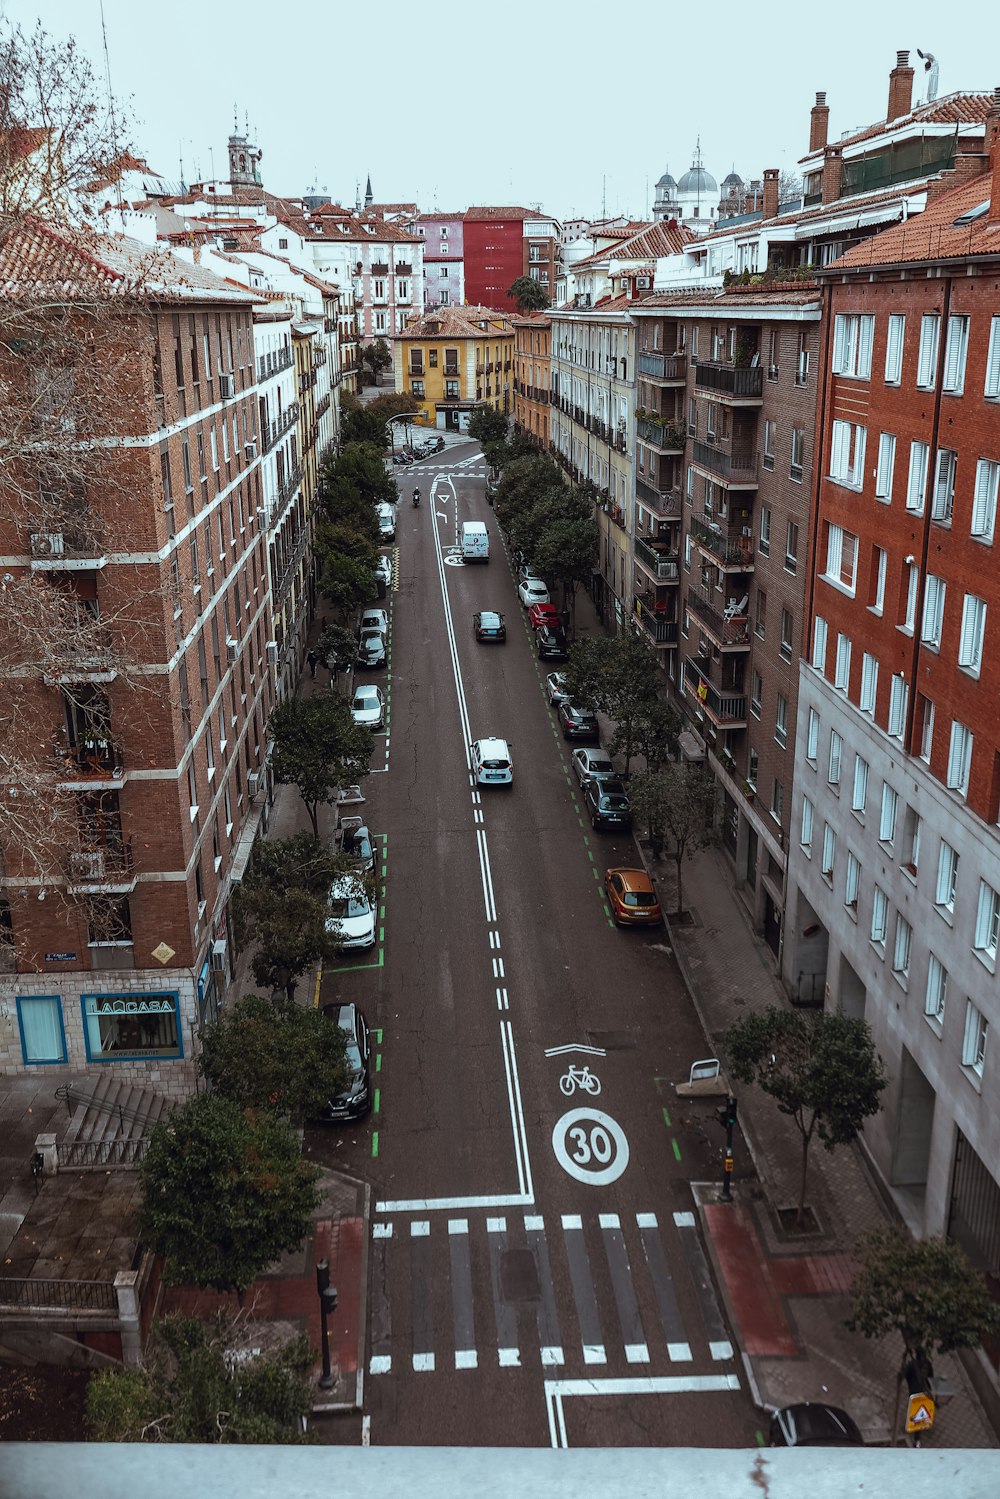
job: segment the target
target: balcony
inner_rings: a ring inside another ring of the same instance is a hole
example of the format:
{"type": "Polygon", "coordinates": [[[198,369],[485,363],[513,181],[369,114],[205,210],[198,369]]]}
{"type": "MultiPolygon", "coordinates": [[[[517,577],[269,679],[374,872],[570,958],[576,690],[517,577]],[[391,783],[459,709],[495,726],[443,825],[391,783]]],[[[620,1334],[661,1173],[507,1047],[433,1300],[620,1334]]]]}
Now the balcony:
{"type": "Polygon", "coordinates": [[[672,543],[664,541],[654,545],[636,536],[634,543],[635,560],[652,579],[659,583],[679,583],[679,557],[677,549],[672,543]]]}
{"type": "Polygon", "coordinates": [[[699,362],[696,367],[695,380],[698,389],[711,391],[719,397],[729,402],[746,404],[761,403],[763,398],[763,367],[741,367],[715,362],[699,362]]]}
{"type": "Polygon", "coordinates": [[[636,493],[641,502],[656,515],[667,518],[678,517],[682,509],[682,493],[676,489],[662,490],[648,483],[637,475],[636,480],[636,493]]]}
{"type": "Polygon", "coordinates": [[[746,695],[717,687],[693,658],[687,658],[684,663],[684,689],[687,694],[717,727],[729,729],[747,726],[746,695]]]}
{"type": "Polygon", "coordinates": [[[292,402],[275,418],[264,426],[261,431],[261,439],[264,453],[268,452],[297,422],[300,412],[299,402],[292,402]]]}
{"type": "Polygon", "coordinates": [[[687,369],[687,359],[684,353],[665,354],[650,352],[640,352],[638,358],[639,374],[647,376],[667,384],[685,384],[687,369]]]}
{"type": "Polygon", "coordinates": [[[677,454],[683,451],[687,433],[683,424],[639,415],[637,419],[637,431],[639,438],[663,453],[677,454]]]}
{"type": "Polygon", "coordinates": [[[676,646],[678,637],[678,627],[676,619],[664,619],[659,612],[647,605],[640,598],[633,598],[633,613],[643,632],[653,645],[662,648],[676,646]]]}
{"type": "Polygon", "coordinates": [[[710,556],[721,571],[753,572],[755,556],[752,536],[734,536],[723,531],[718,519],[713,514],[701,513],[695,517],[691,529],[691,533],[699,549],[710,556]]]}
{"type": "Polygon", "coordinates": [[[758,457],[756,453],[742,447],[729,451],[695,439],[692,445],[692,460],[694,465],[718,480],[729,488],[756,488],[758,484],[758,457]]]}
{"type": "Polygon", "coordinates": [[[66,530],[30,533],[31,571],[78,571],[102,569],[108,560],[96,538],[66,530]]]}
{"type": "Polygon", "coordinates": [[[262,381],[290,367],[293,362],[292,348],[288,347],[259,356],[257,360],[258,381],[262,381]]]}
{"type": "Polygon", "coordinates": [[[120,743],[109,738],[85,738],[73,745],[60,744],[55,750],[60,764],[59,784],[63,789],[89,791],[105,787],[119,790],[126,780],[123,749],[120,743]]]}
{"type": "Polygon", "coordinates": [[[751,636],[749,615],[737,610],[746,610],[747,598],[729,600],[721,611],[705,591],[692,586],[687,593],[687,606],[695,614],[717,646],[724,650],[749,650],[751,636]]]}
{"type": "Polygon", "coordinates": [[[136,886],[137,878],[132,853],[131,840],[119,837],[97,846],[71,851],[67,859],[68,890],[70,894],[98,891],[113,893],[128,893],[136,886]]]}

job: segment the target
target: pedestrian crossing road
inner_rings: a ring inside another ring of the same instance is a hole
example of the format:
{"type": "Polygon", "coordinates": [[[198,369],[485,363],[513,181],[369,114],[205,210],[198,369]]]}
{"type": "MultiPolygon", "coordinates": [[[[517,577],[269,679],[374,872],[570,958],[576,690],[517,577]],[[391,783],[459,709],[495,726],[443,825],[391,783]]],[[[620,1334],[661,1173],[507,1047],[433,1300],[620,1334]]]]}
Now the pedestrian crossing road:
{"type": "Polygon", "coordinates": [[[386,1218],[372,1226],[372,1311],[369,1373],[379,1375],[406,1369],[424,1373],[492,1367],[651,1372],[676,1366],[714,1367],[733,1358],[733,1348],[717,1301],[693,1212],[545,1216],[521,1212],[499,1216],[386,1218]]]}

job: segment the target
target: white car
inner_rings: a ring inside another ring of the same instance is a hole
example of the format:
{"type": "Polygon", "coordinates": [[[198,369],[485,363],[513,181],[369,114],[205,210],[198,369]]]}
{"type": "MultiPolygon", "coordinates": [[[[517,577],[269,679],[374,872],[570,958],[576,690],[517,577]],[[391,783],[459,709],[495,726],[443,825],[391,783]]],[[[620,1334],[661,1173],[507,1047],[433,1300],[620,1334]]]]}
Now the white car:
{"type": "Polygon", "coordinates": [[[348,874],[336,878],[330,888],[327,900],[328,915],[325,920],[325,928],[340,950],[368,948],[374,946],[376,931],[376,912],[360,879],[348,874]]]}
{"type": "Polygon", "coordinates": [[[503,739],[492,737],[473,742],[470,746],[470,754],[474,780],[477,785],[510,785],[513,780],[513,768],[509,745],[503,739]]]}
{"type": "Polygon", "coordinates": [[[551,706],[557,706],[562,702],[567,702],[571,700],[571,695],[567,689],[565,672],[553,672],[548,674],[545,680],[548,701],[551,706]]]}
{"type": "Polygon", "coordinates": [[[385,701],[382,691],[375,685],[361,685],[356,688],[350,707],[351,716],[355,724],[377,731],[384,726],[385,716],[385,701]]]}
{"type": "Polygon", "coordinates": [[[377,608],[367,608],[362,615],[358,630],[358,638],[368,631],[377,631],[387,638],[389,629],[387,612],[377,608]]]}
{"type": "Polygon", "coordinates": [[[375,569],[376,578],[381,578],[387,588],[391,587],[392,582],[393,568],[391,559],[384,554],[380,554],[376,562],[375,569]]]}
{"type": "Polygon", "coordinates": [[[518,588],[518,592],[521,603],[526,609],[532,605],[550,602],[550,596],[546,585],[543,580],[530,576],[523,579],[518,588]]]}
{"type": "Polygon", "coordinates": [[[598,748],[581,747],[573,751],[571,758],[574,771],[582,786],[590,779],[617,778],[618,774],[606,752],[598,748]]]}

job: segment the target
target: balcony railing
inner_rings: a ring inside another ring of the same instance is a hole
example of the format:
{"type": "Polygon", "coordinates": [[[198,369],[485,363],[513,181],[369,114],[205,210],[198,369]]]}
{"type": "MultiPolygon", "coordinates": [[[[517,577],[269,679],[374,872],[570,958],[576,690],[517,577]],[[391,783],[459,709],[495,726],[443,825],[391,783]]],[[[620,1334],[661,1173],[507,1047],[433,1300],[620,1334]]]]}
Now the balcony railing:
{"type": "Polygon", "coordinates": [[[81,1281],[58,1278],[51,1279],[3,1277],[0,1278],[0,1306],[7,1307],[87,1311],[118,1312],[118,1300],[113,1281],[81,1281]]]}
{"type": "Polygon", "coordinates": [[[657,515],[664,517],[675,517],[680,515],[682,507],[682,494],[678,489],[660,490],[637,476],[636,481],[636,492],[640,500],[657,515]]]}
{"type": "Polygon", "coordinates": [[[292,402],[275,418],[266,424],[261,431],[261,438],[263,445],[263,452],[268,452],[282,436],[286,434],[297,421],[300,413],[300,407],[298,402],[292,402]]]}
{"type": "Polygon", "coordinates": [[[671,451],[681,451],[685,445],[686,433],[684,425],[639,415],[637,419],[637,430],[639,438],[661,449],[671,451]]]}
{"type": "Polygon", "coordinates": [[[678,632],[677,620],[662,619],[656,610],[643,603],[642,599],[637,598],[633,599],[633,613],[644,632],[656,646],[668,646],[677,644],[678,632]]]}
{"type": "Polygon", "coordinates": [[[257,360],[258,380],[262,381],[290,367],[293,362],[293,356],[291,348],[283,348],[263,355],[259,355],[257,360]]]}
{"type": "Polygon", "coordinates": [[[685,663],[684,685],[688,695],[700,705],[717,726],[733,727],[746,725],[746,695],[718,688],[699,668],[690,657],[685,663]]]}
{"type": "Polygon", "coordinates": [[[115,740],[95,737],[81,740],[75,745],[58,747],[56,752],[61,766],[60,779],[63,784],[121,782],[124,777],[124,757],[122,745],[115,740]]]}
{"type": "Polygon", "coordinates": [[[693,442],[692,457],[694,463],[729,483],[755,485],[758,480],[758,455],[743,448],[730,452],[697,440],[693,442]]]}
{"type": "Polygon", "coordinates": [[[286,475],[278,487],[276,497],[276,512],[280,512],[292,496],[301,479],[302,473],[302,465],[300,461],[286,475]]]}
{"type": "Polygon", "coordinates": [[[656,547],[637,537],[634,543],[635,557],[642,567],[655,579],[660,582],[679,582],[679,559],[677,551],[670,545],[656,547]]]}
{"type": "Polygon", "coordinates": [[[30,533],[31,570],[73,571],[96,570],[105,567],[106,559],[101,543],[96,537],[69,530],[49,530],[30,533]]]}
{"type": "Polygon", "coordinates": [[[750,620],[747,614],[734,612],[732,605],[720,610],[703,590],[693,587],[688,589],[687,598],[688,607],[707,627],[720,647],[750,647],[750,620]]]}
{"type": "Polygon", "coordinates": [[[70,889],[116,889],[131,888],[136,882],[131,840],[120,837],[96,846],[77,849],[68,854],[66,868],[70,889]]]}
{"type": "Polygon", "coordinates": [[[738,399],[762,399],[764,370],[760,367],[738,367],[722,363],[699,362],[696,368],[696,386],[738,399]]]}
{"type": "Polygon", "coordinates": [[[712,555],[721,566],[747,571],[752,570],[754,565],[754,549],[752,537],[734,536],[723,531],[716,517],[705,512],[695,517],[692,527],[692,534],[698,546],[712,555]]]}
{"type": "Polygon", "coordinates": [[[650,352],[640,352],[638,358],[639,375],[645,375],[664,381],[684,381],[686,377],[687,362],[686,355],[682,353],[666,354],[650,352]]]}

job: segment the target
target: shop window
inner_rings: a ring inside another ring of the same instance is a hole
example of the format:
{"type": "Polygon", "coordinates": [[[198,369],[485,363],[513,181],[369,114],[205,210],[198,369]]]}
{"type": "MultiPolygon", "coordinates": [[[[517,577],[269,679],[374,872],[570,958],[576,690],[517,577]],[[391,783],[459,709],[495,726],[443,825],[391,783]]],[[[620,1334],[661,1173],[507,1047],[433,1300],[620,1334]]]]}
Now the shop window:
{"type": "Polygon", "coordinates": [[[133,1058],[179,1057],[183,1055],[178,1014],[178,996],[174,991],[138,995],[94,994],[81,996],[88,1061],[112,1061],[133,1058]]]}

